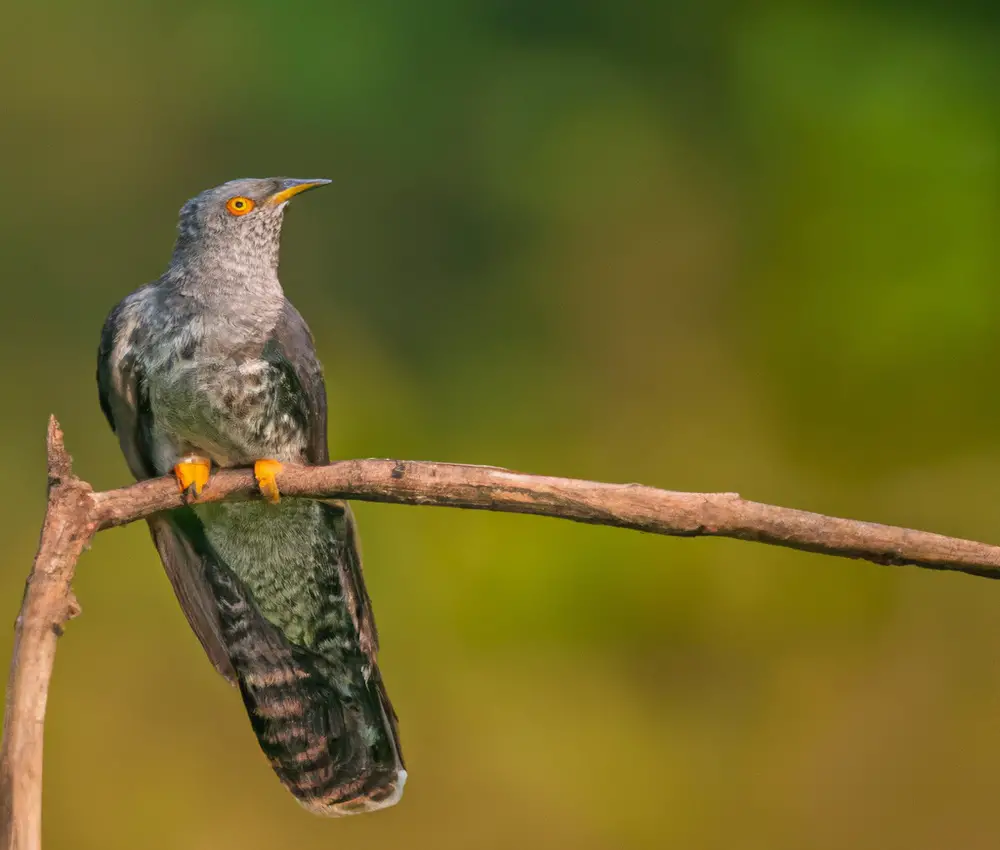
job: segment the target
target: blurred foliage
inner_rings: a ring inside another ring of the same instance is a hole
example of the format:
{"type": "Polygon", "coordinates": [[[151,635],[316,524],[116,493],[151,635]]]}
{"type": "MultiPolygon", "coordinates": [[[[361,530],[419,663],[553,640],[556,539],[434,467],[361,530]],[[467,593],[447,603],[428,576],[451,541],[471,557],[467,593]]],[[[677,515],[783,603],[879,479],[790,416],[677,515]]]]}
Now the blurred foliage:
{"type": "MultiPolygon", "coordinates": [[[[59,414],[80,473],[100,488],[124,484],[128,474],[99,412],[92,374],[99,326],[115,301],[165,267],[180,203],[203,188],[237,176],[328,176],[335,186],[297,202],[287,220],[282,279],[316,334],[332,397],[332,453],[453,460],[678,489],[735,490],[761,500],[994,540],[1000,485],[996,380],[1000,205],[1000,16],[990,4],[479,0],[144,3],[51,1],[5,7],[0,56],[4,200],[0,225],[5,273],[3,526],[10,537],[1,597],[12,620],[42,518],[44,419],[59,414]]],[[[965,577],[884,568],[728,541],[679,541],[524,517],[359,505],[368,576],[383,637],[383,667],[401,722],[411,781],[398,808],[333,823],[307,815],[281,790],[257,748],[237,696],[214,674],[182,619],[143,527],[102,534],[81,564],[76,589],[86,611],[61,644],[47,727],[45,828],[48,848],[661,848],[995,848],[1000,832],[992,815],[1000,704],[993,585],[965,577]]]]}

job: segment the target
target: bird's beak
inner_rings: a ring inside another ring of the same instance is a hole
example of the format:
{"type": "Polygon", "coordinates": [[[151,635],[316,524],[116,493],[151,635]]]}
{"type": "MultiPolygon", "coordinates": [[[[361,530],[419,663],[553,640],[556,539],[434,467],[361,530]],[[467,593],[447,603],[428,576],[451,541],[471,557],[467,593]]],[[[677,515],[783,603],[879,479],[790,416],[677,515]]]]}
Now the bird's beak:
{"type": "Polygon", "coordinates": [[[280,189],[269,197],[266,202],[271,205],[277,205],[286,202],[294,196],[302,192],[321,186],[328,184],[333,181],[326,179],[285,179],[280,182],[280,189]]]}

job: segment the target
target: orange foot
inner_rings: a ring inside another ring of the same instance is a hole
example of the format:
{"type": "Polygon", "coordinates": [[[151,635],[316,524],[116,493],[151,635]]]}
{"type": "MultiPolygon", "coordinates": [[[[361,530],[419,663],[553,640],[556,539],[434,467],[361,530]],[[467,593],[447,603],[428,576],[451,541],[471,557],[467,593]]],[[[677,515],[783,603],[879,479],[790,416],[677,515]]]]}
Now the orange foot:
{"type": "Polygon", "coordinates": [[[280,492],[275,478],[283,468],[282,463],[272,459],[260,459],[255,462],[254,473],[261,493],[265,499],[273,504],[280,502],[280,492]]]}
{"type": "Polygon", "coordinates": [[[198,497],[209,480],[211,468],[211,461],[207,458],[195,455],[189,455],[180,459],[173,469],[179,488],[184,495],[198,497]]]}

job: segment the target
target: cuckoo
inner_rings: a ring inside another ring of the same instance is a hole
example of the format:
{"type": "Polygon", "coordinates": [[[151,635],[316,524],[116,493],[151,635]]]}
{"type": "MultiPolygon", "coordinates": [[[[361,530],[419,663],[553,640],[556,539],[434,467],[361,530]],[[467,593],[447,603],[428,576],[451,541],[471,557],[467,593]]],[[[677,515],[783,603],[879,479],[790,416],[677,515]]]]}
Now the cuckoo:
{"type": "Polygon", "coordinates": [[[186,496],[185,506],[147,520],[155,546],[187,620],[218,671],[238,687],[259,744],[281,782],[310,811],[331,817],[394,805],[401,796],[406,777],[394,714],[377,665],[378,635],[364,582],[355,520],[345,502],[282,498],[275,480],[283,463],[328,463],[326,390],[310,330],[283,292],[278,275],[279,239],[286,206],[294,196],[330,181],[270,178],[234,180],[199,194],[181,208],[175,247],[165,274],[124,298],[110,313],[102,330],[97,368],[100,402],[136,480],[172,474],[186,496]],[[215,468],[253,465],[262,499],[199,505],[197,498],[215,468]]]}

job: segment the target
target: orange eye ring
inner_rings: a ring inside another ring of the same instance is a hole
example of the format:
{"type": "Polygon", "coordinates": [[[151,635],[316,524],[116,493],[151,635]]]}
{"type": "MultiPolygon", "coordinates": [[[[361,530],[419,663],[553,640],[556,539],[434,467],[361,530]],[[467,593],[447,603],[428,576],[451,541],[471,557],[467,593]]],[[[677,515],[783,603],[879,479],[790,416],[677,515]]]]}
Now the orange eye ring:
{"type": "Polygon", "coordinates": [[[255,203],[252,199],[242,196],[238,196],[232,198],[227,201],[226,208],[231,215],[238,216],[244,215],[252,211],[255,207],[255,203]]]}

